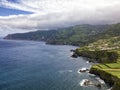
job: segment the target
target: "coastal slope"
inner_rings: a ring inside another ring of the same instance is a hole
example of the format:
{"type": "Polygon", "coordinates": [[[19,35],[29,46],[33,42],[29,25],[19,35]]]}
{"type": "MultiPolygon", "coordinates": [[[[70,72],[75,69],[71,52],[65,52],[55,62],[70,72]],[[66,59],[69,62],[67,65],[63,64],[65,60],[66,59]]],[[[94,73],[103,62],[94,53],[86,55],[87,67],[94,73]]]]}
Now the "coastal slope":
{"type": "Polygon", "coordinates": [[[75,50],[73,57],[74,56],[80,56],[90,58],[88,59],[92,62],[97,62],[97,64],[95,64],[91,67],[90,72],[90,73],[95,74],[97,75],[108,83],[112,88],[112,90],[119,90],[120,88],[120,24],[115,24],[117,25],[112,25],[111,28],[110,28],[102,34],[100,34],[97,36],[96,37],[98,38],[95,38],[95,42],[91,43],[90,43],[87,45],[79,48],[75,50]]]}
{"type": "Polygon", "coordinates": [[[83,46],[92,41],[93,40],[90,40],[94,35],[102,33],[106,31],[109,27],[109,25],[78,25],[74,26],[65,28],[61,28],[53,30],[41,30],[43,31],[39,30],[34,32],[25,33],[21,33],[11,34],[7,35],[4,39],[10,39],[25,40],[43,41],[44,41],[48,44],[57,44],[61,45],[60,44],[64,45],[68,44],[66,45],[72,45],[83,46]]]}

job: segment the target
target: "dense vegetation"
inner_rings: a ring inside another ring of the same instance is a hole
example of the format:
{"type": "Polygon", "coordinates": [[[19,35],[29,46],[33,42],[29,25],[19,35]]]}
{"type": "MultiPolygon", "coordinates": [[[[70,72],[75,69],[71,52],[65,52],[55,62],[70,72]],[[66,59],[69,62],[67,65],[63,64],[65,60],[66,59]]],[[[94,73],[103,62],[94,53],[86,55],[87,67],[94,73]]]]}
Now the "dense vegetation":
{"type": "Polygon", "coordinates": [[[94,51],[85,50],[81,50],[77,49],[75,53],[76,54],[79,56],[86,57],[90,59],[90,61],[95,62],[104,63],[108,63],[117,62],[118,56],[119,56],[117,52],[104,50],[94,51]]]}
{"type": "Polygon", "coordinates": [[[87,45],[78,49],[82,50],[86,50],[93,51],[104,50],[108,50],[119,49],[120,47],[120,36],[113,36],[115,37],[110,37],[106,39],[99,39],[99,40],[92,43],[90,43],[87,45]]]}
{"type": "MultiPolygon", "coordinates": [[[[81,46],[86,45],[93,42],[100,40],[102,40],[101,42],[105,39],[111,40],[112,43],[112,38],[113,37],[114,37],[113,40],[114,38],[113,42],[115,39],[115,37],[119,37],[117,38],[118,40],[116,41],[120,41],[120,24],[115,24],[113,25],[79,25],[67,28],[63,28],[54,30],[40,31],[39,30],[35,32],[23,33],[11,34],[5,37],[5,39],[15,39],[28,40],[45,41],[47,42],[45,43],[54,44],[65,44],[76,45],[81,46]]],[[[111,46],[110,44],[112,44],[110,43],[108,44],[111,46]]],[[[120,42],[116,45],[117,46],[120,42]]]]}
{"type": "Polygon", "coordinates": [[[85,46],[81,47],[77,49],[76,48],[75,54],[81,56],[87,57],[93,59],[98,60],[98,62],[115,62],[116,59],[117,61],[118,55],[116,55],[120,53],[116,52],[116,50],[119,51],[120,49],[120,24],[117,24],[109,26],[108,30],[105,31],[105,32],[97,34],[96,36],[95,34],[95,38],[91,39],[95,42],[89,43],[85,46]]]}
{"type": "MultiPolygon", "coordinates": [[[[106,63],[107,64],[103,63],[105,64],[99,64],[92,66],[91,71],[90,69],[90,73],[92,73],[98,75],[113,87],[112,90],[119,90],[120,88],[120,60],[119,62],[120,58],[120,54],[119,52],[119,57],[117,63],[108,63],[110,64],[106,63]]],[[[118,52],[120,51],[119,49],[118,52]]]]}
{"type": "Polygon", "coordinates": [[[79,48],[75,50],[75,52],[73,56],[81,56],[85,57],[90,58],[90,61],[94,62],[98,62],[102,64],[99,64],[93,65],[91,69],[90,68],[90,73],[95,74],[99,76],[103,79],[113,87],[112,90],[119,90],[120,88],[120,24],[114,24],[116,25],[111,25],[105,32],[97,34],[98,35],[94,35],[94,38],[90,38],[90,39],[92,42],[93,43],[89,43],[85,46],[79,48]]]}
{"type": "Polygon", "coordinates": [[[12,34],[5,37],[5,39],[15,39],[30,40],[45,41],[47,42],[45,43],[54,44],[63,44],[78,45],[85,45],[93,40],[90,40],[90,37],[92,37],[99,33],[99,34],[105,32],[105,30],[107,30],[109,26],[110,25],[78,25],[76,26],[75,26],[67,28],[63,28],[55,30],[42,31],[38,31],[34,32],[24,33],[12,34]]]}
{"type": "MultiPolygon", "coordinates": [[[[116,37],[120,36],[120,23],[116,24],[114,24],[109,26],[107,30],[106,30],[102,33],[101,33],[94,35],[94,39],[93,37],[90,37],[90,40],[94,42],[99,40],[102,39],[108,39],[112,37],[116,37]]],[[[120,37],[119,39],[118,42],[120,39],[120,37]]]]}

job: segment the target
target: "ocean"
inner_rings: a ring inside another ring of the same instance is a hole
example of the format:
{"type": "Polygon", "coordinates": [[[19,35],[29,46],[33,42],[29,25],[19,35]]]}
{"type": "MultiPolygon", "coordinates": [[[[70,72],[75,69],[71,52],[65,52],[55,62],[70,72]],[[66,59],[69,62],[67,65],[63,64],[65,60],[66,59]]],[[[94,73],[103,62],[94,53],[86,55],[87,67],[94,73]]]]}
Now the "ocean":
{"type": "Polygon", "coordinates": [[[78,48],[74,46],[64,45],[47,45],[43,42],[28,41],[16,40],[0,40],[0,90],[107,90],[108,88],[109,87],[105,84],[103,85],[101,89],[98,88],[94,86],[85,87],[80,85],[81,81],[85,79],[88,79],[94,82],[98,82],[95,76],[88,73],[78,73],[78,71],[80,68],[89,67],[93,64],[89,63],[85,63],[87,62],[87,59],[81,57],[77,58],[73,58],[72,59],[70,50],[73,49],[78,48]]]}

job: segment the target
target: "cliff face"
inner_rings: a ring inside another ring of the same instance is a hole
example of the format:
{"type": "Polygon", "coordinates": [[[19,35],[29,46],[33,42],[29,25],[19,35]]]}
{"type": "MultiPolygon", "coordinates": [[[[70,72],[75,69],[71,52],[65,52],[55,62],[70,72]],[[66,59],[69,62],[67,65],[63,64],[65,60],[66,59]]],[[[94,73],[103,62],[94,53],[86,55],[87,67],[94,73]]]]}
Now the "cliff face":
{"type": "Polygon", "coordinates": [[[112,74],[109,73],[101,69],[95,68],[94,66],[90,69],[90,73],[97,75],[107,83],[111,86],[112,86],[112,90],[119,90],[120,88],[120,78],[117,77],[112,75],[112,74]]]}
{"type": "Polygon", "coordinates": [[[111,89],[113,90],[119,90],[120,88],[120,75],[119,77],[120,69],[120,62],[118,61],[119,59],[120,53],[119,55],[119,50],[99,50],[95,51],[94,49],[94,51],[86,50],[76,49],[73,56],[80,56],[90,58],[91,61],[94,62],[98,62],[102,64],[99,64],[93,65],[91,69],[90,68],[90,73],[97,75],[107,83],[114,88],[111,89]]]}
{"type": "Polygon", "coordinates": [[[120,24],[114,24],[116,25],[111,25],[111,26],[108,30],[104,32],[94,36],[94,40],[93,41],[95,42],[91,43],[88,43],[86,46],[82,47],[81,47],[77,49],[76,50],[73,56],[76,57],[80,56],[90,58],[90,60],[93,62],[97,62],[102,64],[98,64],[93,66],[92,67],[90,71],[90,73],[95,74],[99,76],[108,83],[113,87],[112,90],[120,90],[120,24]]]}
{"type": "Polygon", "coordinates": [[[117,52],[104,50],[96,51],[82,50],[76,49],[75,53],[73,54],[80,56],[90,58],[92,62],[106,63],[111,63],[116,62],[118,58],[118,54],[116,53],[117,52]]]}
{"type": "Polygon", "coordinates": [[[112,90],[119,90],[120,88],[120,79],[116,79],[116,81],[114,83],[112,90]]]}
{"type": "Polygon", "coordinates": [[[5,39],[12,39],[11,35],[9,34],[5,37],[3,38],[5,39]]]}
{"type": "Polygon", "coordinates": [[[97,75],[107,83],[111,86],[114,85],[114,78],[116,77],[114,77],[110,74],[100,69],[98,69],[93,67],[90,69],[90,73],[93,74],[97,75]],[[109,77],[109,78],[108,79],[108,77],[109,77]]]}

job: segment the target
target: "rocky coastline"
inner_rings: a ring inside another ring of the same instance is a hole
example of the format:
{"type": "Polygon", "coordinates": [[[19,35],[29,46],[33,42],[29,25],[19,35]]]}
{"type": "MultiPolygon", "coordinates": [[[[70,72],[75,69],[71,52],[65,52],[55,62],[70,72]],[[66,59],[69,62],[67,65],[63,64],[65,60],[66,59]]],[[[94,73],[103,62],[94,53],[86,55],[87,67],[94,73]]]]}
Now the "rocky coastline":
{"type": "Polygon", "coordinates": [[[94,74],[98,76],[102,79],[108,84],[112,87],[111,90],[119,90],[120,88],[120,78],[117,77],[112,75],[109,73],[103,70],[97,69],[93,67],[95,66],[91,67],[90,72],[92,74],[94,74]]]}
{"type": "MultiPolygon", "coordinates": [[[[101,59],[105,56],[102,56],[102,58],[99,58],[99,60],[99,61],[98,62],[96,57],[99,57],[98,55],[102,55],[100,54],[97,53],[102,53],[104,54],[105,53],[109,54],[110,53],[109,52],[105,51],[99,51],[98,50],[96,54],[96,51],[79,51],[77,48],[73,53],[72,57],[76,58],[81,56],[82,57],[90,58],[87,60],[90,62],[96,63],[97,61],[97,63],[112,63],[117,61],[118,55],[114,52],[110,52],[111,56],[112,55],[113,56],[112,60],[114,61],[108,61],[109,59],[106,60],[105,61],[105,62],[104,61],[104,60],[101,60],[100,59],[101,59]]],[[[109,87],[113,87],[109,90],[119,90],[120,88],[120,78],[117,77],[101,69],[95,68],[94,65],[90,68],[89,73],[94,74],[98,76],[108,84],[111,86],[109,87]]],[[[87,70],[82,70],[85,71],[87,70]]]]}

